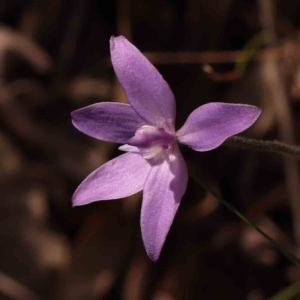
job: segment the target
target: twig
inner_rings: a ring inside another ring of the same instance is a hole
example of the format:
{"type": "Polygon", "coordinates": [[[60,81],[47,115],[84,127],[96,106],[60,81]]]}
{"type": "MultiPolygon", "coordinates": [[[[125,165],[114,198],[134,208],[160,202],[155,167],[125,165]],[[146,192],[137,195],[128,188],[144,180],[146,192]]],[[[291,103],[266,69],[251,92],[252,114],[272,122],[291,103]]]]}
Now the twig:
{"type": "Polygon", "coordinates": [[[292,145],[288,145],[288,144],[277,141],[261,140],[248,138],[240,136],[234,136],[232,137],[227,139],[222,145],[236,147],[255,151],[266,152],[277,153],[277,154],[293,156],[298,158],[299,160],[300,156],[300,147],[292,145]]]}
{"type": "MultiPolygon", "coordinates": [[[[285,90],[278,65],[276,62],[276,56],[273,54],[262,62],[262,79],[264,83],[265,91],[267,97],[270,98],[274,107],[278,123],[280,138],[285,142],[289,144],[294,144],[293,124],[289,105],[285,90]]],[[[284,162],[285,164],[285,172],[289,195],[291,202],[293,218],[295,239],[298,250],[298,256],[300,252],[300,183],[298,171],[298,167],[294,158],[285,158],[284,162]]],[[[276,40],[276,37],[274,20],[275,10],[274,0],[257,0],[261,22],[264,31],[268,36],[273,44],[276,40]]]]}
{"type": "MultiPolygon", "coordinates": [[[[219,63],[217,64],[228,63],[235,63],[243,60],[242,51],[216,51],[194,52],[152,52],[142,52],[152,63],[157,64],[212,64],[219,63]]],[[[262,50],[258,51],[256,55],[253,56],[253,60],[259,61],[264,60],[270,56],[275,57],[278,59],[294,56],[296,55],[296,46],[289,44],[288,46],[286,45],[262,50]]]]}
{"type": "Polygon", "coordinates": [[[130,0],[118,0],[117,5],[117,31],[119,35],[124,35],[127,39],[132,40],[131,20],[130,17],[130,0]]]}
{"type": "Polygon", "coordinates": [[[58,64],[60,67],[60,71],[57,81],[61,80],[60,76],[64,76],[67,70],[69,70],[74,59],[75,52],[78,46],[79,40],[82,33],[82,29],[86,21],[88,6],[89,8],[89,1],[81,0],[76,0],[73,11],[68,22],[67,29],[66,27],[65,37],[60,47],[59,52],[59,60],[58,64]]]}
{"type": "Polygon", "coordinates": [[[7,275],[2,272],[0,272],[0,291],[4,294],[12,298],[12,299],[21,300],[39,300],[38,296],[26,287],[11,277],[7,275]]]}
{"type": "Polygon", "coordinates": [[[11,51],[18,54],[24,58],[38,71],[42,73],[47,72],[51,66],[51,62],[50,58],[47,53],[43,51],[35,41],[25,35],[13,30],[3,26],[0,26],[0,61],[1,67],[0,78],[3,82],[3,70],[5,62],[5,56],[7,52],[11,51]]]}

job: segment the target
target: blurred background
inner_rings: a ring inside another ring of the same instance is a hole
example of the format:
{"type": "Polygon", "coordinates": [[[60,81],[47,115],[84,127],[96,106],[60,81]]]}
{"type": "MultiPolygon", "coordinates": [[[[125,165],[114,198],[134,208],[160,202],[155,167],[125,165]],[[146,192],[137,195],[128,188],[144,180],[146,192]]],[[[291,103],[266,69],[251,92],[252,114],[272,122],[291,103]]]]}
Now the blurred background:
{"type": "MultiPolygon", "coordinates": [[[[139,219],[142,193],[118,201],[98,202],[85,206],[72,208],[71,197],[78,184],[93,170],[110,159],[120,154],[116,145],[95,140],[75,130],[71,123],[70,112],[93,103],[105,101],[127,102],[115,77],[109,57],[109,37],[123,34],[148,56],[171,86],[177,101],[177,129],[181,126],[192,110],[205,103],[215,101],[256,105],[264,109],[258,123],[242,135],[260,139],[276,139],[292,144],[299,144],[300,90],[300,58],[299,53],[300,2],[296,0],[266,0],[250,1],[228,0],[154,0],[150,1],[126,0],[104,1],[98,0],[0,0],[0,250],[0,299],[117,300],[241,299],[252,300],[267,299],[300,279],[300,269],[291,263],[287,258],[191,179],[158,262],[153,264],[146,255],[140,234],[139,219]]],[[[300,187],[297,160],[224,146],[206,153],[197,153],[185,147],[181,149],[189,167],[199,178],[247,216],[284,247],[296,255],[300,256],[300,187]]]]}

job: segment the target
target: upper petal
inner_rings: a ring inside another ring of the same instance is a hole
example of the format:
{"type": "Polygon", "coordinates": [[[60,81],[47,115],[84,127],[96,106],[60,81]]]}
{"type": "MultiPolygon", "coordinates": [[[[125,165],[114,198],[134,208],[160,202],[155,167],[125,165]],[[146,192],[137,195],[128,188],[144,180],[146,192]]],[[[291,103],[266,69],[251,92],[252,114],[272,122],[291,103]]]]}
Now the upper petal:
{"type": "Polygon", "coordinates": [[[148,255],[153,261],[157,260],[159,256],[166,237],[174,218],[176,212],[178,208],[182,197],[185,192],[187,185],[188,177],[186,164],[176,144],[175,150],[171,156],[169,161],[165,161],[161,164],[153,166],[146,180],[144,188],[141,215],[141,228],[143,241],[148,255]]]}
{"type": "Polygon", "coordinates": [[[127,197],[142,190],[144,186],[145,180],[151,168],[150,164],[139,154],[131,153],[126,153],[108,162],[93,172],[82,182],[73,195],[73,205],[75,206],[88,204],[95,201],[104,200],[109,200],[127,197]]]}
{"type": "Polygon", "coordinates": [[[201,106],[192,112],[183,126],[177,133],[178,138],[180,142],[186,144],[196,151],[207,151],[215,148],[222,144],[227,138],[243,131],[250,127],[257,119],[261,113],[261,109],[255,106],[242,104],[212,103],[201,106]]]}
{"type": "Polygon", "coordinates": [[[105,102],[94,104],[71,112],[73,124],[78,130],[92,137],[105,141],[119,143],[124,143],[133,136],[138,128],[146,124],[146,122],[138,116],[132,108],[127,104],[105,102]]]}
{"type": "Polygon", "coordinates": [[[130,43],[127,39],[122,36],[117,37],[112,37],[110,41],[111,57],[113,66],[119,81],[124,90],[129,102],[135,111],[144,119],[153,125],[166,128],[174,132],[174,123],[176,111],[174,96],[168,84],[157,70],[135,46],[130,43]]]}

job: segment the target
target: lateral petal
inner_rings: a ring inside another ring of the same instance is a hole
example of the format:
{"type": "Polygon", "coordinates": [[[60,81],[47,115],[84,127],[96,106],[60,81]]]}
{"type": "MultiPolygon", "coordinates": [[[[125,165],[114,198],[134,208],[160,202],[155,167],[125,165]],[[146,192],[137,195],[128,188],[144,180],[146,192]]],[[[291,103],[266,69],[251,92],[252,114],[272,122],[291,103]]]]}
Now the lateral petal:
{"type": "Polygon", "coordinates": [[[257,119],[261,113],[261,109],[255,106],[243,104],[213,103],[208,103],[198,108],[192,112],[181,129],[176,133],[179,141],[180,142],[187,145],[197,151],[206,151],[211,150],[221,145],[227,138],[243,131],[250,127],[257,119]]]}
{"type": "Polygon", "coordinates": [[[148,255],[153,261],[157,260],[159,256],[169,230],[175,215],[187,186],[188,176],[186,165],[177,145],[176,145],[173,153],[170,157],[170,161],[165,161],[161,164],[153,166],[146,180],[144,188],[141,215],[141,228],[143,241],[148,255]]]}
{"type": "Polygon", "coordinates": [[[97,169],[88,176],[80,185],[75,192],[72,199],[73,201],[73,206],[76,206],[88,204],[92,202],[103,200],[109,200],[127,197],[140,191],[143,189],[146,178],[148,175],[151,168],[150,164],[140,155],[135,153],[126,153],[108,162],[97,169]]]}
{"type": "Polygon", "coordinates": [[[176,111],[174,95],[169,86],[157,70],[137,48],[133,45],[123,36],[112,37],[110,41],[111,58],[113,66],[119,81],[124,90],[130,104],[140,117],[149,122],[150,124],[167,129],[174,132],[174,124],[176,111]]]}
{"type": "Polygon", "coordinates": [[[126,104],[106,102],[98,103],[76,110],[71,113],[73,125],[80,131],[99,140],[118,143],[124,143],[129,139],[134,136],[136,130],[147,123],[137,115],[130,105],[126,104]]]}

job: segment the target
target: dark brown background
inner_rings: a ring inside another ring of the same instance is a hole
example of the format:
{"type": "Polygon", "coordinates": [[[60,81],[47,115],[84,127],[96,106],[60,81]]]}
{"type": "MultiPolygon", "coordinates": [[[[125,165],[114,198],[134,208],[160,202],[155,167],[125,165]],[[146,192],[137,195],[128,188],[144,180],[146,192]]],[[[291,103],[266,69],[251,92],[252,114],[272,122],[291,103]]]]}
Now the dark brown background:
{"type": "MultiPolygon", "coordinates": [[[[95,168],[119,154],[117,146],[92,139],[75,130],[71,123],[70,111],[100,101],[126,101],[114,75],[109,58],[109,39],[111,35],[123,34],[140,49],[146,52],[169,83],[176,97],[178,113],[177,128],[181,126],[192,110],[202,104],[213,101],[244,103],[260,106],[264,111],[258,123],[244,134],[255,138],[284,140],[293,143],[299,142],[300,91],[299,46],[300,2],[296,0],[273,1],[274,14],[268,19],[270,8],[261,6],[272,1],[205,0],[126,0],[113,1],[91,0],[0,0],[0,7],[0,218],[0,299],[61,299],[73,300],[114,299],[137,300],[220,299],[255,300],[266,299],[300,278],[299,270],[263,238],[224,207],[218,204],[217,200],[191,180],[166,242],[159,261],[155,264],[148,259],[142,244],[139,223],[141,194],[120,200],[94,203],[83,207],[71,208],[71,197],[78,184],[95,168]],[[275,35],[269,47],[257,47],[259,58],[250,62],[242,76],[232,72],[237,54],[247,43],[264,29],[275,35]],[[203,70],[203,63],[210,64],[215,73],[206,74],[203,70]],[[260,51],[266,51],[267,55],[260,56],[260,51]]],[[[197,153],[183,147],[182,152],[189,166],[211,187],[289,250],[296,254],[298,224],[294,220],[299,212],[297,161],[286,161],[280,156],[224,147],[205,153],[197,153]]]]}

